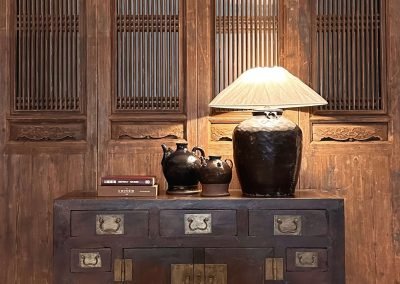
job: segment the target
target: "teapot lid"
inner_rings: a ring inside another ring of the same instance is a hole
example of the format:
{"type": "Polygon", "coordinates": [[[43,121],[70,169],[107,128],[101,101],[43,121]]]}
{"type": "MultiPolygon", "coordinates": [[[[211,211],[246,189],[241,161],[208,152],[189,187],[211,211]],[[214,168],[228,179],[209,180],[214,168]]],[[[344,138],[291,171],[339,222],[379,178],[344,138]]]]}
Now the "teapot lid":
{"type": "Polygon", "coordinates": [[[209,158],[211,160],[221,159],[222,156],[220,155],[210,155],[209,158]]]}
{"type": "Polygon", "coordinates": [[[187,148],[188,144],[187,142],[179,142],[177,143],[176,144],[177,148],[182,148],[180,149],[184,148],[187,148]]]}

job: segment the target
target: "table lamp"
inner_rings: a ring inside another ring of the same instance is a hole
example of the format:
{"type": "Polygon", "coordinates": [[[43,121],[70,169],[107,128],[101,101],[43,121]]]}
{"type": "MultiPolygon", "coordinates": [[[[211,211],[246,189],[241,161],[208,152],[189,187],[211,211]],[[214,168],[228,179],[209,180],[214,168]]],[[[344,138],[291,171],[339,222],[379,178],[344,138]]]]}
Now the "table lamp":
{"type": "Polygon", "coordinates": [[[296,124],[282,116],[282,109],[324,105],[328,103],[321,96],[295,76],[282,67],[260,67],[251,69],[243,73],[231,84],[220,93],[208,105],[213,108],[252,110],[252,117],[242,122],[233,131],[233,157],[238,178],[244,196],[257,197],[287,197],[294,196],[301,162],[302,134],[301,130],[296,124]]]}

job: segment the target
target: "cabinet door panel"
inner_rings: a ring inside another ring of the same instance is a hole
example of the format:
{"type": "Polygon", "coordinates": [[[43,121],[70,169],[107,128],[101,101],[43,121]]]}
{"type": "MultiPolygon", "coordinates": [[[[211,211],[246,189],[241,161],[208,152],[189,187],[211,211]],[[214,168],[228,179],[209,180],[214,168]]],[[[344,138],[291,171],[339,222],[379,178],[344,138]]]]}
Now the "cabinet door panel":
{"type": "Polygon", "coordinates": [[[265,275],[265,264],[266,258],[269,258],[273,256],[273,248],[207,248],[205,251],[205,264],[227,264],[227,283],[232,284],[258,284],[264,283],[265,275]]]}
{"type": "Polygon", "coordinates": [[[171,277],[171,264],[193,264],[193,250],[190,248],[143,248],[139,249],[124,249],[124,259],[133,259],[133,283],[138,284],[169,284],[171,277]]]}

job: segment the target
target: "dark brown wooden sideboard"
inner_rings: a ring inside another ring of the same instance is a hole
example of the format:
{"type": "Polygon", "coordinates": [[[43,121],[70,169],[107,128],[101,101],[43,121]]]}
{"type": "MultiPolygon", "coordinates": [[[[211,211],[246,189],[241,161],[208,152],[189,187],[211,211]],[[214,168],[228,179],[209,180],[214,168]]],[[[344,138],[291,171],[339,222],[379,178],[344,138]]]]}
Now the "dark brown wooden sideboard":
{"type": "Polygon", "coordinates": [[[345,284],[344,259],[344,203],[342,199],[309,197],[283,198],[245,198],[236,193],[229,197],[207,198],[197,196],[179,197],[161,195],[157,198],[101,198],[89,193],[72,193],[54,201],[54,283],[87,283],[188,284],[256,284],[260,283],[321,284],[345,284]]]}

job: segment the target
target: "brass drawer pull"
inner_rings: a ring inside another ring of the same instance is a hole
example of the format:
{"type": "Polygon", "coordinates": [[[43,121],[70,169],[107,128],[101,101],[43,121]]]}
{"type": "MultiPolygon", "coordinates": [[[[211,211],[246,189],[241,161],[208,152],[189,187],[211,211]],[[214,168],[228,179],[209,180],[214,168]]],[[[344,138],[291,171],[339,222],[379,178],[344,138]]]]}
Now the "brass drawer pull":
{"type": "Polygon", "coordinates": [[[207,230],[208,226],[207,222],[209,221],[208,217],[203,219],[203,224],[197,225],[198,226],[193,226],[193,223],[194,219],[190,218],[187,219],[187,220],[189,223],[189,228],[191,231],[195,231],[198,230],[203,231],[207,230]]]}
{"type": "Polygon", "coordinates": [[[80,261],[80,267],[85,268],[92,268],[101,267],[101,257],[99,253],[79,253],[80,261]]]}
{"type": "Polygon", "coordinates": [[[275,221],[274,230],[274,235],[301,235],[301,231],[302,223],[301,216],[281,216],[278,215],[274,216],[275,221]]]}
{"type": "Polygon", "coordinates": [[[100,235],[113,234],[123,234],[124,232],[123,221],[124,223],[123,215],[97,215],[97,217],[96,234],[100,235]]]}
{"type": "Polygon", "coordinates": [[[296,232],[297,232],[298,228],[298,220],[293,218],[292,223],[294,226],[291,228],[287,226],[286,227],[282,226],[283,222],[282,220],[278,218],[277,221],[278,225],[278,229],[281,233],[288,234],[292,234],[296,232]]]}
{"type": "Polygon", "coordinates": [[[212,227],[211,229],[212,222],[212,218],[211,214],[186,214],[184,215],[185,225],[185,234],[208,234],[212,232],[212,227]]]}
{"type": "Polygon", "coordinates": [[[296,265],[297,267],[310,268],[314,268],[318,267],[318,253],[316,252],[296,252],[296,265]]]}
{"type": "Polygon", "coordinates": [[[106,233],[114,233],[118,231],[119,231],[121,224],[121,219],[116,217],[115,222],[117,224],[116,228],[104,228],[104,222],[105,222],[103,218],[99,218],[99,222],[100,224],[99,226],[100,230],[106,233]]]}

